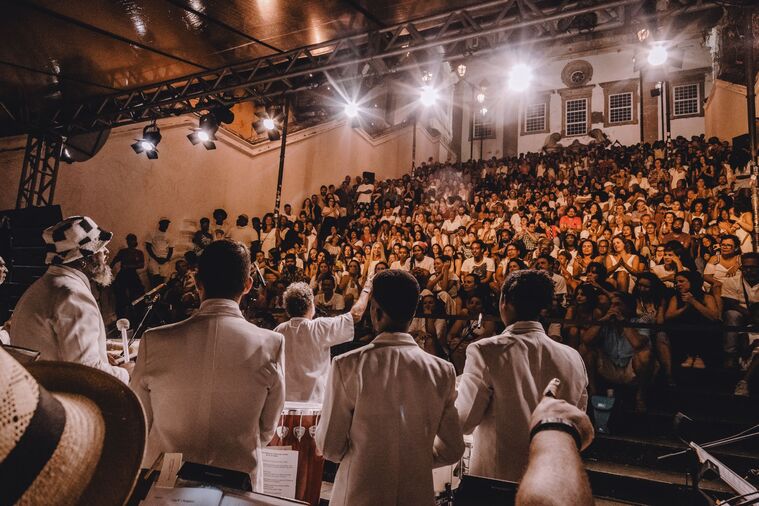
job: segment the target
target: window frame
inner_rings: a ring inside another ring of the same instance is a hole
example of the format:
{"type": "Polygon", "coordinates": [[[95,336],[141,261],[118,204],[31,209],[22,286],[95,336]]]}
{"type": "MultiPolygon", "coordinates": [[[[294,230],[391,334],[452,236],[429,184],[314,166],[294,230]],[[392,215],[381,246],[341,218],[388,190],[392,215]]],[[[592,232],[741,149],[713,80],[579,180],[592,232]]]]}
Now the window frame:
{"type": "Polygon", "coordinates": [[[629,124],[633,121],[634,115],[633,110],[635,106],[634,101],[634,94],[630,91],[622,91],[620,92],[610,93],[607,98],[608,114],[608,124],[616,126],[617,125],[629,124]],[[629,104],[624,106],[612,106],[612,98],[624,95],[629,96],[629,104]],[[618,110],[621,110],[626,108],[630,114],[623,119],[614,121],[613,118],[613,113],[618,110]]]}
{"type": "Polygon", "coordinates": [[[700,86],[698,82],[683,82],[672,86],[672,109],[671,114],[673,119],[678,119],[690,117],[698,115],[700,110],[701,94],[700,86]],[[683,99],[677,99],[677,90],[684,88],[694,88],[696,93],[695,97],[683,99]],[[688,110],[688,112],[677,114],[677,108],[678,103],[689,102],[693,102],[695,105],[695,111],[688,110]]]}
{"type": "Polygon", "coordinates": [[[528,135],[532,134],[543,133],[547,130],[547,116],[548,108],[545,101],[529,103],[525,106],[523,122],[524,121],[523,129],[524,133],[528,135]],[[542,113],[532,117],[528,117],[531,108],[535,108],[536,107],[542,107],[542,113]],[[540,120],[539,128],[530,128],[530,121],[535,121],[540,120]]]}
{"type": "Polygon", "coordinates": [[[590,108],[589,103],[590,101],[588,97],[576,97],[574,98],[569,98],[565,101],[564,108],[564,129],[566,137],[579,137],[588,135],[589,129],[590,114],[589,109],[590,108]],[[584,106],[583,111],[584,117],[583,121],[577,121],[569,122],[569,113],[578,113],[582,110],[578,109],[573,111],[569,111],[569,104],[575,102],[583,102],[584,106]],[[570,125],[583,125],[584,130],[580,133],[570,133],[569,130],[570,125]]]}

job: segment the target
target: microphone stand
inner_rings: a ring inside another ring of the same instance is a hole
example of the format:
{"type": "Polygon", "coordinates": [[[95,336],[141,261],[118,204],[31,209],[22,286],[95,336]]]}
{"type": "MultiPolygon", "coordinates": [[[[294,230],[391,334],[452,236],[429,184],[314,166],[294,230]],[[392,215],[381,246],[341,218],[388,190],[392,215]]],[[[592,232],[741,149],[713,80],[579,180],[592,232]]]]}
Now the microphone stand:
{"type": "Polygon", "coordinates": [[[143,299],[147,302],[146,306],[146,310],[131,339],[130,344],[136,339],[137,339],[140,332],[143,328],[146,322],[148,317],[157,301],[160,295],[156,294],[153,296],[143,299]]]}

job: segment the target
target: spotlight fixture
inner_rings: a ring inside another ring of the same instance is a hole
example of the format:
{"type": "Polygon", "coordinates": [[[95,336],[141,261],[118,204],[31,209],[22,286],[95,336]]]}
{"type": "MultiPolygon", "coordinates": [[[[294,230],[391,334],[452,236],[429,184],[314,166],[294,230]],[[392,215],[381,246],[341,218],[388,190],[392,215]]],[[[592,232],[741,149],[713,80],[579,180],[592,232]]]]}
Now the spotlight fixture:
{"type": "Polygon", "coordinates": [[[457,70],[459,77],[463,79],[465,77],[467,69],[467,66],[463,63],[458,65],[457,70]]]}
{"type": "Polygon", "coordinates": [[[200,117],[199,122],[199,127],[193,130],[193,132],[187,136],[190,141],[193,145],[201,144],[202,143],[206,150],[213,150],[217,148],[213,141],[217,140],[216,135],[215,135],[219,127],[219,123],[214,113],[212,112],[208,112],[200,117]]]}
{"type": "Polygon", "coordinates": [[[60,160],[68,164],[72,164],[74,162],[73,157],[69,149],[69,148],[64,145],[64,146],[61,153],[60,160]]]}
{"type": "Polygon", "coordinates": [[[277,125],[283,120],[278,116],[274,116],[264,109],[261,109],[261,111],[256,113],[258,119],[253,122],[253,128],[258,135],[266,135],[270,141],[276,141],[280,139],[280,133],[277,125]]]}
{"type": "Polygon", "coordinates": [[[510,90],[518,92],[525,91],[530,85],[532,78],[532,69],[526,64],[520,63],[513,66],[509,72],[508,81],[508,86],[510,90]]]}
{"type": "Polygon", "coordinates": [[[663,64],[667,61],[668,55],[667,50],[662,43],[657,43],[650,49],[647,60],[649,64],[653,66],[658,66],[663,64]]]}
{"type": "Polygon", "coordinates": [[[350,118],[354,118],[358,116],[359,112],[359,108],[357,104],[354,102],[350,102],[345,105],[345,109],[344,109],[346,116],[350,118]]]}
{"type": "Polygon", "coordinates": [[[485,102],[486,96],[484,92],[480,91],[477,95],[476,98],[477,102],[481,104],[485,102]]]}
{"type": "Polygon", "coordinates": [[[488,111],[487,107],[483,107],[480,109],[480,113],[484,116],[486,115],[488,111]]]}
{"type": "Polygon", "coordinates": [[[438,92],[432,86],[426,85],[421,88],[420,97],[421,102],[425,107],[433,105],[437,100],[438,96],[438,92]]]}
{"type": "Polygon", "coordinates": [[[422,74],[422,81],[426,83],[429,83],[432,79],[433,76],[431,72],[429,71],[424,71],[422,74]]]}
{"type": "Polygon", "coordinates": [[[135,143],[131,145],[132,149],[138,154],[145,153],[148,159],[154,160],[158,158],[157,146],[160,142],[162,137],[160,131],[160,130],[154,121],[143,129],[143,135],[141,139],[136,139],[135,143]]]}

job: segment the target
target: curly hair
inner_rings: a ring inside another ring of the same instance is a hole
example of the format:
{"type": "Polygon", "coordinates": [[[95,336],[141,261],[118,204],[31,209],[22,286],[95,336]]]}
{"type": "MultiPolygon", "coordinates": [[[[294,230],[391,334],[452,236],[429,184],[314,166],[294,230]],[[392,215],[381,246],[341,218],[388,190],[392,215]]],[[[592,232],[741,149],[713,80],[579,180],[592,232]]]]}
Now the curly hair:
{"type": "Polygon", "coordinates": [[[307,283],[301,282],[296,282],[289,285],[285,291],[283,297],[286,311],[290,317],[303,317],[314,304],[314,298],[313,291],[307,283]]]}

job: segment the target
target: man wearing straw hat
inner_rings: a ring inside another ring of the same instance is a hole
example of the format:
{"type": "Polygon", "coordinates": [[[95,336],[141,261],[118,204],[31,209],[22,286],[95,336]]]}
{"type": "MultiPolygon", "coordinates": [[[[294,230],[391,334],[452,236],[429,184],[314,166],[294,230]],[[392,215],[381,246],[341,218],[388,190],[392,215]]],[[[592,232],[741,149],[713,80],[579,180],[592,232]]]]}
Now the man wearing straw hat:
{"type": "Polygon", "coordinates": [[[45,274],[28,288],[17,304],[13,314],[10,332],[10,344],[40,351],[40,360],[51,360],[73,362],[100,369],[128,383],[130,363],[122,368],[110,365],[106,351],[106,337],[105,326],[96,300],[91,289],[92,281],[104,287],[110,285],[114,277],[107,262],[108,250],[106,246],[112,238],[112,233],[102,229],[90,218],[85,216],[75,216],[66,219],[46,229],[43,233],[46,251],[45,263],[49,266],[45,274]]]}

